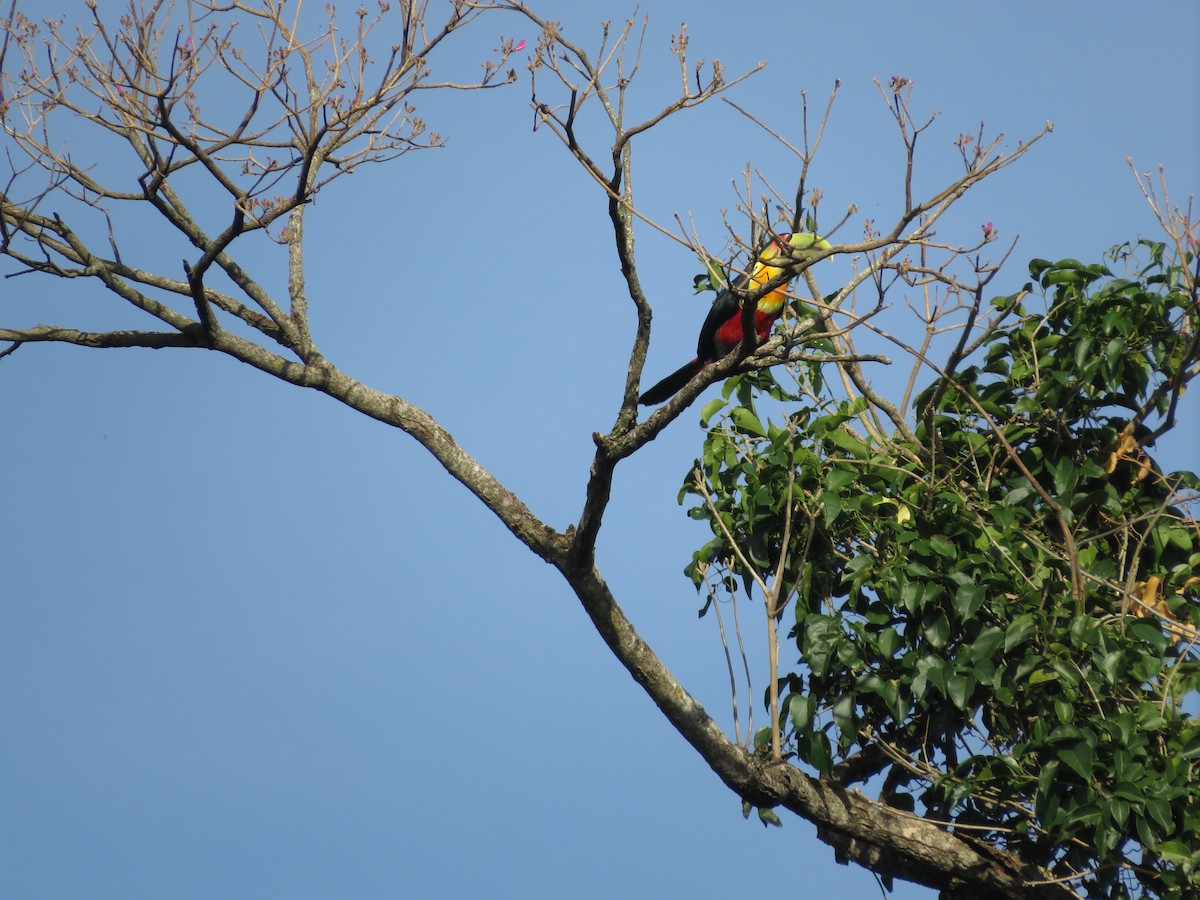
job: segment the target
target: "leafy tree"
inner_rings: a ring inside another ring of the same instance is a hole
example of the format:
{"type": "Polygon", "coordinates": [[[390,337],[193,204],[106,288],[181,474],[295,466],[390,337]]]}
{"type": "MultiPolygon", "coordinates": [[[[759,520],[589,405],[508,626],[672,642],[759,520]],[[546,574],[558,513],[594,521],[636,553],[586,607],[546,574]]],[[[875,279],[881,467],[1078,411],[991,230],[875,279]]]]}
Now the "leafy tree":
{"type": "Polygon", "coordinates": [[[920,358],[934,373],[906,417],[871,395],[833,391],[820,363],[812,363],[792,384],[770,384],[779,424],[763,416],[760,388],[735,375],[705,413],[713,422],[683,493],[701,497],[692,514],[711,522],[713,539],[696,553],[688,572],[709,597],[759,596],[796,646],[796,667],[769,684],[770,723],[754,736],[763,757],[791,762],[841,787],[870,783],[887,807],[948,824],[1047,870],[1047,875],[1095,897],[1184,896],[1196,892],[1200,841],[1200,797],[1195,788],[1200,725],[1191,715],[1200,678],[1200,530],[1191,514],[1200,484],[1193,472],[1161,473],[1145,448],[1172,427],[1179,394],[1198,368],[1196,276],[1169,258],[1165,244],[1142,241],[1109,252],[1133,271],[1118,278],[1103,264],[1031,262],[1032,282],[1016,295],[994,298],[986,323],[977,303],[968,309],[974,324],[940,367],[920,358]]]}
{"type": "Polygon", "coordinates": [[[751,178],[719,250],[649,219],[632,192],[632,147],[665,121],[738,85],[719,64],[690,66],[685,32],[674,40],[684,87],[674,101],[637,123],[625,118],[637,63],[636,22],[604,31],[593,55],[519,0],[448,3],[440,22],[417,0],[362,10],[345,38],[332,7],[324,23],[290,13],[279,0],[231,4],[134,4],[115,22],[92,3],[90,24],[73,33],[60,22],[36,23],[12,2],[0,38],[0,112],[11,171],[0,192],[0,250],[22,273],[94,282],[115,300],[110,328],[46,324],[0,327],[5,356],[36,343],[211,350],[288,383],[320,392],[415,439],[527,548],[560,571],[608,647],[720,779],[768,823],[780,806],[812,821],[838,853],[879,873],[985,898],[1183,892],[1193,887],[1197,794],[1189,781],[1200,744],[1184,704],[1195,688],[1197,535],[1187,511],[1195,478],[1158,473],[1145,448],[1174,424],[1175,403],[1197,366],[1193,224],[1148,190],[1172,243],[1131,245],[1113,258],[1134,267],[1126,277],[1069,261],[1031,267],[1047,308],[1030,312],[1034,290],[988,303],[984,292],[1000,266],[983,256],[998,237],[989,226],[969,247],[934,239],[934,227],[963,194],[1029,152],[1044,131],[1006,152],[998,140],[960,136],[964,172],[922,200],[911,179],[918,136],[933,123],[915,121],[905,78],[878,85],[905,154],[904,208],[886,228],[866,220],[861,240],[837,242],[842,222],[826,223],[808,172],[826,123],[794,138],[799,184],[787,192],[751,178]],[[506,40],[475,82],[434,81],[428,61],[481,17],[516,14],[540,31],[528,68],[537,127],[554,135],[603,193],[636,327],[619,411],[609,432],[598,435],[583,508],[574,527],[557,531],[466,452],[426,409],[355,379],[320,351],[311,327],[305,276],[305,218],[316,195],[357,169],[441,144],[414,105],[419,92],[493,89],[517,79],[509,58],[522,47],[506,40]],[[708,385],[730,375],[699,463],[684,485],[715,534],[688,569],[710,602],[757,591],[771,637],[767,730],[727,736],[633,629],[602,576],[595,552],[617,465],[659,435],[708,385]],[[775,337],[717,362],[642,422],[636,406],[653,310],[640,281],[635,228],[659,228],[704,262],[706,282],[736,281],[768,232],[807,230],[830,238],[831,250],[789,253],[778,279],[744,295],[745,302],[799,277],[808,291],[775,337]],[[871,329],[915,357],[914,373],[900,402],[875,392],[863,366],[884,356],[857,336],[871,329]],[[138,215],[152,215],[188,249],[183,265],[142,265],[122,230],[138,215]],[[924,293],[925,342],[910,348],[878,326],[888,295],[913,289],[924,293]],[[831,256],[862,261],[845,286],[823,293],[816,274],[831,256]],[[795,672],[779,672],[783,617],[799,654],[795,672]],[[99,167],[87,155],[102,143],[121,149],[123,164],[99,167]],[[287,277],[279,294],[258,273],[267,258],[287,277]],[[382,54],[368,51],[385,25],[399,40],[382,54]],[[236,19],[253,24],[254,43],[234,43],[236,19]],[[932,360],[947,335],[957,335],[939,364],[932,360]],[[846,787],[877,787],[878,801],[846,787]]]}

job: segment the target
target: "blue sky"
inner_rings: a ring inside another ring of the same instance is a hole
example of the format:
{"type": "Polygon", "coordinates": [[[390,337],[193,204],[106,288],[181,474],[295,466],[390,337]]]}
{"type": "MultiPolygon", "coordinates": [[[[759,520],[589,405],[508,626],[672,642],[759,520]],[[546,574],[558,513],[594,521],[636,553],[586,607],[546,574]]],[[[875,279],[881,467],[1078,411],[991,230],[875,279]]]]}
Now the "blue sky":
{"type": "MultiPolygon", "coordinates": [[[[557,574],[529,554],[413,442],[338,405],[197,351],[93,351],[40,344],[0,361],[0,407],[5,411],[0,652],[0,895],[25,898],[723,897],[766,890],[793,896],[880,896],[869,872],[839,866],[802,820],[764,831],[676,735],[602,645],[557,574]]],[[[317,345],[349,374],[428,408],[471,453],[555,527],[577,519],[595,432],[611,426],[633,327],[600,194],[547,132],[532,133],[525,72],[518,86],[485,94],[420,96],[421,112],[449,146],[355,174],[322,193],[308,213],[308,286],[317,345]]],[[[795,136],[800,90],[819,108],[835,77],[843,84],[813,176],[831,212],[852,203],[881,222],[896,210],[902,161],[896,135],[871,78],[912,77],[918,110],[941,115],[923,139],[918,185],[945,184],[956,174],[953,138],[985,124],[1011,147],[1052,119],[1056,130],[1020,163],[974,191],[945,225],[947,239],[971,241],[984,221],[1020,242],[995,292],[1019,289],[1029,257],[1097,259],[1107,246],[1153,232],[1153,222],[1124,160],[1132,155],[1141,171],[1164,163],[1176,198],[1200,186],[1200,7],[1189,3],[819,4],[668,2],[645,3],[651,22],[631,104],[645,114],[673,98],[679,80],[668,37],[687,20],[693,58],[718,58],[734,73],[765,59],[769,66],[732,96],[795,136]]],[[[598,561],[626,612],[679,678],[722,722],[729,722],[728,686],[718,635],[680,570],[705,536],[674,502],[702,435],[691,412],[619,470],[598,561]]],[[[688,215],[719,245],[720,213],[736,203],[731,184],[750,161],[783,185],[795,180],[794,160],[730,108],[717,103],[670,120],[635,147],[637,201],[660,221],[688,215]]],[[[657,315],[647,378],[689,359],[705,305],[691,296],[694,257],[646,229],[638,233],[641,274],[657,315]]],[[[2,282],[3,324],[138,325],[97,287],[25,277],[2,282]]],[[[469,75],[501,37],[537,38],[514,16],[485,19],[433,61],[436,74],[469,75]]],[[[551,0],[538,7],[580,45],[595,47],[600,19],[621,19],[632,7],[551,0]]],[[[173,274],[183,252],[145,218],[122,241],[173,274]]],[[[1190,419],[1159,450],[1164,467],[1198,468],[1196,402],[1190,419]]],[[[269,284],[283,285],[285,256],[263,243],[247,259],[269,284]]],[[[897,898],[932,898],[932,891],[899,884],[897,898]]]]}

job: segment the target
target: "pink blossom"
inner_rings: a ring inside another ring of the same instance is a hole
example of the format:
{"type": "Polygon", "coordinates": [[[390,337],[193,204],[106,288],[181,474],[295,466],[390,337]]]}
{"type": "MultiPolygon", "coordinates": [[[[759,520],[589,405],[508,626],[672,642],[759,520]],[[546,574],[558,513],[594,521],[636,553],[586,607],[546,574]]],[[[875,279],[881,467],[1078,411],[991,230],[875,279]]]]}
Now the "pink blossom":
{"type": "Polygon", "coordinates": [[[526,42],[523,38],[513,47],[513,51],[516,52],[523,50],[526,46],[526,42]]]}

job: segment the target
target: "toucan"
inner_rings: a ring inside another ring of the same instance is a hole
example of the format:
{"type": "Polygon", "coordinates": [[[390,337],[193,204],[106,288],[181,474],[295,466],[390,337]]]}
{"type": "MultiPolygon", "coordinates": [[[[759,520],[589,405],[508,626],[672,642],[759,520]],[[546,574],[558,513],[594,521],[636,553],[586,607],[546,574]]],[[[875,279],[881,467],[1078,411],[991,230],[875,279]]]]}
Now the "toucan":
{"type": "MultiPolygon", "coordinates": [[[[663,402],[675,394],[706,366],[721,359],[742,341],[742,312],[739,297],[757,289],[779,276],[784,269],[770,263],[783,261],[786,246],[795,249],[831,249],[827,241],[809,233],[798,232],[790,235],[780,235],[768,243],[758,256],[751,271],[719,291],[700,330],[696,357],[642,393],[638,402],[643,405],[653,405],[663,402]]],[[[758,299],[754,315],[754,323],[758,341],[764,341],[782,313],[786,300],[786,284],[782,284],[758,299]]]]}

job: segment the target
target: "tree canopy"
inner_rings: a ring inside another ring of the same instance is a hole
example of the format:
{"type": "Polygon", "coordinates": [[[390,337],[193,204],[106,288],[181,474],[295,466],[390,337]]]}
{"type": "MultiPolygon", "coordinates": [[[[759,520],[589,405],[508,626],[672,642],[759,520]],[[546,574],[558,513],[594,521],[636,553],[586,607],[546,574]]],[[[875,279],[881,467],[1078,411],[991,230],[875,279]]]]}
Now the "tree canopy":
{"type": "Polygon", "coordinates": [[[702,499],[691,511],[710,522],[713,535],[688,568],[707,601],[754,597],[788,628],[796,669],[780,672],[767,704],[779,728],[763,727],[754,738],[763,755],[793,760],[838,785],[871,784],[887,806],[965,828],[974,837],[1011,850],[1092,896],[1177,896],[1194,891],[1200,819],[1194,772],[1200,753],[1200,724],[1193,718],[1198,680],[1200,536],[1194,514],[1198,483],[1194,472],[1162,473],[1146,448],[1174,426],[1178,395],[1197,369],[1196,275],[1170,260],[1165,244],[1145,241],[1111,250],[1120,278],[1103,264],[1033,260],[1026,289],[968,309],[973,324],[942,364],[918,360],[934,374],[913,400],[911,418],[867,395],[848,398],[815,361],[794,380],[765,387],[780,408],[775,421],[763,415],[764,386],[731,380],[704,412],[712,423],[699,461],[682,489],[702,499]]]}

